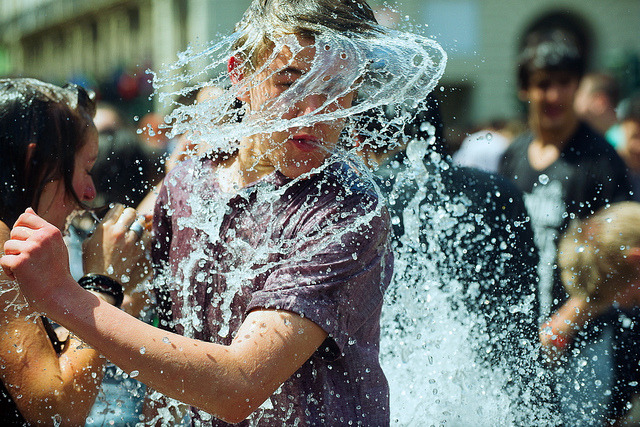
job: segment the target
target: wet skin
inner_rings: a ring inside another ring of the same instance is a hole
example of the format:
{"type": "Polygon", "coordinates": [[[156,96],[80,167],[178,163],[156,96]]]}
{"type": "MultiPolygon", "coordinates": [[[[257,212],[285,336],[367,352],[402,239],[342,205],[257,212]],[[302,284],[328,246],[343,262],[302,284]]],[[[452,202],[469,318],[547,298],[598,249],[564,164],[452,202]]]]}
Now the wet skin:
{"type": "MultiPolygon", "coordinates": [[[[239,166],[246,176],[251,175],[250,182],[276,170],[293,179],[311,171],[322,165],[337,143],[344,125],[344,118],[327,122],[316,122],[304,127],[292,128],[282,131],[255,135],[242,141],[239,166]]],[[[263,70],[254,79],[260,83],[250,88],[242,98],[249,106],[249,113],[247,119],[251,120],[252,114],[268,110],[277,98],[310,70],[316,53],[313,39],[297,37],[302,49],[293,57],[291,50],[287,47],[263,70]]],[[[323,94],[309,94],[290,106],[279,118],[288,120],[318,112],[326,113],[350,107],[356,92],[351,92],[325,107],[327,96],[323,94]]]]}
{"type": "MultiPolygon", "coordinates": [[[[74,210],[78,208],[76,201],[66,190],[62,178],[58,178],[45,184],[43,191],[38,203],[36,211],[46,220],[60,229],[64,229],[66,219],[74,210]]],[[[94,199],[96,195],[96,189],[91,176],[91,170],[96,161],[98,154],[98,134],[94,127],[93,129],[88,130],[86,141],[76,154],[75,159],[72,183],[73,188],[80,201],[90,201],[94,199]]]]}

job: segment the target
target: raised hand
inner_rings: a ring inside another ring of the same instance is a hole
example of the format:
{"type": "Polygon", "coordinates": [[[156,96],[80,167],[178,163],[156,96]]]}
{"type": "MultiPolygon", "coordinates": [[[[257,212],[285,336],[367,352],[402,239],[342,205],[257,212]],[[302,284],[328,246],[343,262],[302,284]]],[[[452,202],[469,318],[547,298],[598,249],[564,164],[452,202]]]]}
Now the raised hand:
{"type": "Polygon", "coordinates": [[[41,308],[50,298],[53,292],[70,283],[74,283],[70,273],[68,252],[60,230],[37,215],[32,208],[28,208],[17,220],[10,234],[10,239],[4,243],[4,256],[0,259],[0,263],[5,272],[9,277],[18,281],[21,291],[28,301],[37,308],[41,308]]]}
{"type": "Polygon", "coordinates": [[[150,236],[144,224],[140,222],[134,209],[118,204],[110,210],[96,228],[92,236],[83,242],[83,264],[85,273],[96,273],[109,276],[117,280],[125,286],[125,291],[129,290],[144,279],[150,273],[150,263],[144,249],[149,246],[150,236]]]}

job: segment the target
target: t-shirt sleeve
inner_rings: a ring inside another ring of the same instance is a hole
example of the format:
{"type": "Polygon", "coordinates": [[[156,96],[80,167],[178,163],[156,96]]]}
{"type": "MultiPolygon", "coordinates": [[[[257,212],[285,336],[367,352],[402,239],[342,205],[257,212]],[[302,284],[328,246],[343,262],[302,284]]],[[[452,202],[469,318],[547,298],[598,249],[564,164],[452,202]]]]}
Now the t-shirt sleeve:
{"type": "Polygon", "coordinates": [[[383,300],[383,294],[392,273],[392,258],[389,245],[389,235],[390,225],[387,211],[379,206],[372,211],[364,211],[358,207],[348,208],[343,207],[324,214],[320,221],[311,221],[300,228],[296,245],[268,276],[262,289],[253,293],[247,311],[258,308],[287,310],[309,319],[325,330],[341,352],[350,337],[368,321],[377,321],[383,300]]]}
{"type": "Polygon", "coordinates": [[[523,144],[522,139],[525,138],[521,135],[508,146],[504,152],[499,160],[498,165],[497,172],[501,175],[506,177],[510,179],[514,179],[515,160],[520,154],[521,149],[523,144]]]}

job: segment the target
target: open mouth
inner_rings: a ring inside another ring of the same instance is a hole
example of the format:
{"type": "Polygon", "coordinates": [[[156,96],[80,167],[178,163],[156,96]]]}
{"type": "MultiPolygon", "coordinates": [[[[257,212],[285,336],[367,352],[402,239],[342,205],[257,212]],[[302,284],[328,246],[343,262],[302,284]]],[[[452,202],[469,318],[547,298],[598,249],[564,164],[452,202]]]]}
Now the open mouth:
{"type": "Polygon", "coordinates": [[[288,140],[299,150],[305,152],[310,152],[316,150],[321,144],[320,140],[314,137],[307,135],[295,135],[288,140]]]}

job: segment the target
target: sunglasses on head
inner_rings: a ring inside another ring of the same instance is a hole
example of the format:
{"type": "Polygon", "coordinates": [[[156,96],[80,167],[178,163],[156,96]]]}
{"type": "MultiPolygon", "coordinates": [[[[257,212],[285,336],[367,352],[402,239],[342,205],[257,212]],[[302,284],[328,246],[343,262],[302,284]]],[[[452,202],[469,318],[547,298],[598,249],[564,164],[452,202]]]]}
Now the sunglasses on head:
{"type": "Polygon", "coordinates": [[[63,88],[68,90],[75,91],[77,99],[77,106],[85,110],[93,117],[96,111],[96,105],[95,101],[96,95],[93,90],[87,90],[83,87],[79,85],[72,83],[68,83],[63,86],[63,88]]]}

